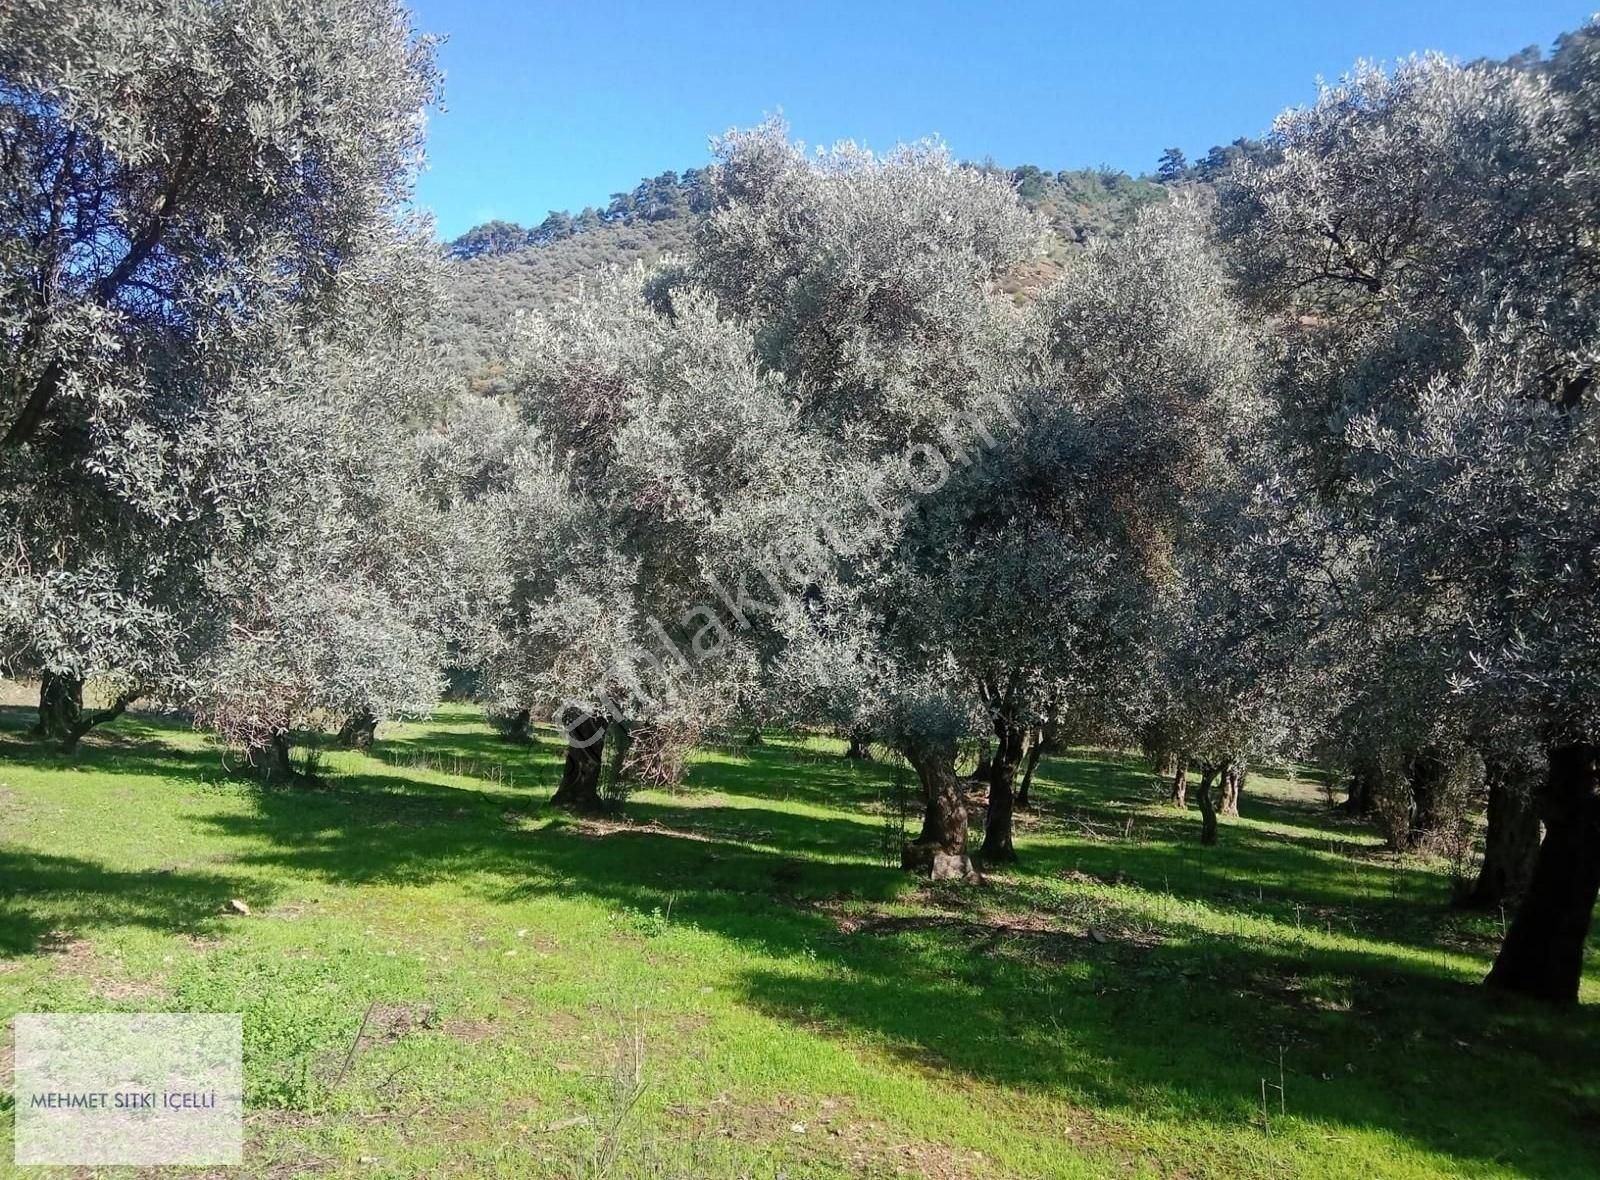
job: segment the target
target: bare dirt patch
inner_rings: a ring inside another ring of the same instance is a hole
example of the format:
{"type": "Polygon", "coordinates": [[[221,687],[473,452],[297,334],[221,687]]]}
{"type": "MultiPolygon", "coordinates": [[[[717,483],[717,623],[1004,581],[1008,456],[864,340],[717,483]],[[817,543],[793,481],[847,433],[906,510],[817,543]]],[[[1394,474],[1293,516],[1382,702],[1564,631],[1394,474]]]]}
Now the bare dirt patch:
{"type": "Polygon", "coordinates": [[[584,818],[573,821],[569,826],[575,831],[583,835],[600,838],[621,834],[647,834],[705,843],[721,843],[720,838],[694,831],[669,827],[653,821],[646,823],[630,823],[625,820],[614,820],[595,818],[584,818]]]}
{"type": "Polygon", "coordinates": [[[368,1039],[385,1042],[393,1042],[413,1033],[436,1030],[444,1026],[433,1003],[419,1001],[390,1004],[375,1004],[369,1012],[364,1036],[368,1039]]]}
{"type": "Polygon", "coordinates": [[[40,953],[50,957],[52,972],[59,977],[76,978],[82,981],[99,997],[114,1002],[155,1000],[171,994],[164,981],[131,977],[116,959],[98,954],[90,941],[66,930],[52,930],[42,938],[39,945],[40,953]]]}
{"type": "Polygon", "coordinates": [[[905,1138],[883,1124],[863,1117],[849,1100],[840,1098],[803,1098],[783,1096],[762,1104],[739,1104],[723,1094],[704,1107],[678,1107],[672,1112],[695,1126],[698,1134],[727,1136],[741,1143],[763,1145],[785,1143],[804,1159],[844,1168],[857,1175],[909,1174],[934,1180],[976,1180],[993,1174],[993,1167],[979,1151],[905,1138]]]}
{"type": "Polygon", "coordinates": [[[890,937],[921,932],[937,932],[965,944],[965,953],[1014,957],[1043,962],[1060,962],[1083,957],[1106,945],[1147,949],[1162,940],[1149,929],[1121,924],[1100,913],[1088,918],[1036,910],[1010,910],[982,907],[967,899],[937,899],[926,890],[920,896],[923,900],[940,902],[924,911],[907,913],[844,905],[830,901],[815,903],[813,908],[827,915],[841,934],[852,937],[890,937]]]}

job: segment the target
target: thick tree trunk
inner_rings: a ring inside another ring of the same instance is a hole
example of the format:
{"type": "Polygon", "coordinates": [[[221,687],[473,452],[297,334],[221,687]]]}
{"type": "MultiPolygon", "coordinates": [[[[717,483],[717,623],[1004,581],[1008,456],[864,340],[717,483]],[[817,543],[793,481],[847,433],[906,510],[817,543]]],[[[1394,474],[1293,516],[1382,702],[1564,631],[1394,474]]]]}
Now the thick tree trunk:
{"type": "Polygon", "coordinates": [[[1371,774],[1365,766],[1358,766],[1352,772],[1346,800],[1340,806],[1348,815],[1364,817],[1371,813],[1373,803],[1371,774]]]}
{"type": "Polygon", "coordinates": [[[992,776],[993,743],[986,739],[980,748],[977,765],[969,778],[978,781],[988,782],[992,776]]]}
{"type": "Polygon", "coordinates": [[[247,751],[247,758],[250,765],[265,784],[284,783],[310,778],[295,770],[292,762],[290,741],[287,733],[279,731],[262,743],[250,746],[247,751]]]}
{"type": "Polygon", "coordinates": [[[57,742],[66,753],[74,751],[80,739],[94,727],[111,721],[122,715],[140,694],[136,689],[125,692],[104,709],[84,710],[84,680],[73,674],[59,674],[46,671],[41,678],[39,713],[34,732],[38,735],[57,742]]]}
{"type": "Polygon", "coordinates": [[[967,847],[968,819],[965,802],[955,771],[955,741],[931,742],[907,740],[899,746],[916,771],[923,791],[925,809],[921,833],[915,842],[907,845],[902,851],[902,867],[935,880],[965,878],[974,874],[967,847]]]}
{"type": "Polygon", "coordinates": [[[1449,763],[1434,750],[1430,749],[1422,752],[1412,765],[1410,780],[1412,795],[1411,823],[1406,838],[1406,847],[1413,850],[1422,847],[1439,828],[1441,823],[1440,809],[1450,770],[1449,763]]]}
{"type": "Polygon", "coordinates": [[[989,798],[985,827],[985,839],[979,855],[984,864],[1014,862],[1017,858],[1013,841],[1014,790],[1016,772],[1023,755],[1024,728],[997,718],[995,725],[997,741],[990,767],[989,798]]]}
{"type": "Polygon", "coordinates": [[[1467,907],[1490,909],[1517,901],[1523,896],[1533,875],[1540,845],[1540,824],[1531,782],[1511,768],[1503,765],[1488,765],[1487,772],[1489,792],[1484,859],[1474,886],[1462,903],[1467,907]]]}
{"type": "Polygon", "coordinates": [[[849,744],[845,755],[847,759],[866,762],[871,760],[870,748],[871,732],[863,728],[858,727],[851,729],[849,735],[849,744]]]}
{"type": "Polygon", "coordinates": [[[1239,813],[1239,802],[1246,776],[1244,765],[1237,763],[1229,763],[1223,773],[1222,780],[1221,800],[1219,810],[1222,816],[1237,817],[1239,813]]]}
{"type": "Polygon", "coordinates": [[[370,750],[375,740],[375,733],[378,720],[371,710],[363,708],[347,717],[337,736],[338,743],[347,748],[365,751],[370,750]]]}
{"type": "Polygon", "coordinates": [[[599,793],[599,783],[606,732],[606,721],[590,716],[586,716],[570,726],[568,747],[562,777],[557,791],[550,801],[552,806],[590,814],[602,811],[603,803],[599,793]]]}
{"type": "Polygon", "coordinates": [[[1201,779],[1197,789],[1196,796],[1201,812],[1202,820],[1201,841],[1202,845],[1216,845],[1218,837],[1217,811],[1212,793],[1214,784],[1220,775],[1222,767],[1206,764],[1202,769],[1201,779]]]}
{"type": "Polygon", "coordinates": [[[1549,772],[1539,803],[1546,830],[1531,880],[1487,981],[1487,985],[1553,1003],[1576,1004],[1589,928],[1600,884],[1600,748],[1587,743],[1568,743],[1550,749],[1549,772]]]}
{"type": "Polygon", "coordinates": [[[1188,769],[1188,760],[1184,755],[1180,754],[1175,757],[1175,765],[1172,776],[1171,795],[1172,802],[1179,808],[1185,808],[1187,803],[1188,769]]]}
{"type": "Polygon", "coordinates": [[[72,673],[57,673],[46,670],[41,676],[38,715],[34,733],[47,739],[64,742],[74,740],[71,736],[81,717],[83,706],[84,683],[82,678],[72,673]]]}

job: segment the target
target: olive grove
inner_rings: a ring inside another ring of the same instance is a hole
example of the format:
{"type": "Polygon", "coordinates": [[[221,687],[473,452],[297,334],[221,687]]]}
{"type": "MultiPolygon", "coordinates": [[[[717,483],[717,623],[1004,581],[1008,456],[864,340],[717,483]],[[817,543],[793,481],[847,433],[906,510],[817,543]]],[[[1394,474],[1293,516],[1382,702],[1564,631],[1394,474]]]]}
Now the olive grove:
{"type": "MultiPolygon", "coordinates": [[[[1351,540],[1338,579],[1340,612],[1323,657],[1344,684],[1341,744],[1370,776],[1408,779],[1411,826],[1427,827],[1440,785],[1465,748],[1474,751],[1496,787],[1488,846],[1498,858],[1531,852],[1529,787],[1535,782],[1544,839],[1491,983],[1550,998],[1575,999],[1585,939],[1600,880],[1594,679],[1596,533],[1594,383],[1596,358],[1595,141],[1600,52],[1594,27],[1566,38],[1547,71],[1419,58],[1388,74],[1368,66],[1277,123],[1272,163],[1242,170],[1223,186],[1221,223],[1247,300],[1279,323],[1285,339],[1275,387],[1293,434],[1289,453],[1351,540]]],[[[1520,880],[1527,873],[1502,861],[1493,871],[1520,880]]]]}
{"type": "Polygon", "coordinates": [[[1082,251],[1042,290],[1021,284],[1047,233],[1005,172],[961,164],[938,144],[806,151],[775,121],[716,139],[685,255],[586,279],[574,295],[511,317],[491,396],[467,390],[426,331],[443,252],[406,208],[440,82],[429,42],[394,0],[161,0],[147,5],[17,0],[0,15],[0,674],[39,682],[39,731],[67,747],[142,697],[183,709],[269,777],[294,779],[293,735],[310,728],[366,747],[383,720],[430,711],[451,668],[474,675],[478,700],[519,738],[552,726],[565,750],[556,807],[609,810],[636,784],[675,783],[698,742],[773,721],[895,751],[921,784],[922,825],[902,864],[931,878],[967,878],[1018,858],[1013,828],[1045,746],[1060,736],[1149,753],[1177,804],[1198,803],[1197,841],[1216,843],[1256,765],[1314,759],[1349,784],[1348,810],[1378,822],[1395,851],[1436,851],[1487,799],[1484,862],[1461,901],[1516,910],[1489,983],[1550,1001],[1574,1001],[1600,878],[1600,432],[1600,26],[1567,36],[1550,63],[1365,65],[1278,120],[1266,141],[1082,251]],[[957,758],[975,740],[990,749],[980,782],[962,783],[957,758]]]}

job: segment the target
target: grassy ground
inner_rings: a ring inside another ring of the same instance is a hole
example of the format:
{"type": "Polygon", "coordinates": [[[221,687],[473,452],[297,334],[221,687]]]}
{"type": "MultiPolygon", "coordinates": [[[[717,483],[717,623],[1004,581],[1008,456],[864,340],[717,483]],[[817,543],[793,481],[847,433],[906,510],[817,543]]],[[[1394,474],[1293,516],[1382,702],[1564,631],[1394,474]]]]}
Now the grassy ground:
{"type": "MultiPolygon", "coordinates": [[[[0,1015],[32,1010],[200,1010],[244,1013],[247,1063],[247,1176],[781,1176],[1592,1177],[1600,1173],[1600,1021],[1593,1006],[1562,1017],[1488,998],[1479,989],[1502,919],[1451,913],[1442,872],[1383,856],[1366,833],[1333,820],[1316,784],[1257,776],[1218,848],[1198,847],[1196,815],[1175,813],[1137,762],[1085,752],[1043,763],[1039,809],[1019,822],[1020,867],[977,886],[924,887],[880,863],[898,775],[850,767],[829,743],[786,741],[699,757],[684,791],[637,795],[623,824],[575,822],[543,807],[555,777],[555,745],[506,746],[466,708],[382,732],[377,755],[328,754],[326,789],[263,789],[232,776],[200,735],[147,718],[126,718],[69,760],[26,744],[22,708],[0,714],[0,1015]],[[248,902],[248,917],[222,912],[231,897],[248,902]]],[[[9,1160],[10,1096],[0,1111],[0,1159],[9,1160]]]]}

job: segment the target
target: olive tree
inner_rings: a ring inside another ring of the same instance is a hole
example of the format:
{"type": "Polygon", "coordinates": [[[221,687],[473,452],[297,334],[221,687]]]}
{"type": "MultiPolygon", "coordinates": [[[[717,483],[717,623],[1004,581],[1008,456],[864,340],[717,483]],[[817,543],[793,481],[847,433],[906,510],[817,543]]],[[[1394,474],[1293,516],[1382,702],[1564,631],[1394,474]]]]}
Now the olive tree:
{"type": "Polygon", "coordinates": [[[438,88],[430,41],[413,35],[405,9],[390,0],[321,0],[291,5],[269,0],[164,0],[133,6],[93,0],[23,0],[0,9],[0,511],[9,543],[0,558],[0,658],[7,673],[41,676],[41,723],[67,741],[101,715],[80,708],[86,678],[108,678],[119,706],[135,693],[169,684],[196,649],[191,604],[209,545],[205,486],[207,425],[218,392],[258,364],[286,304],[307,324],[330,313],[340,269],[387,233],[393,211],[407,199],[422,144],[422,116],[438,88]]]}
{"type": "MultiPolygon", "coordinates": [[[[620,759],[633,722],[647,722],[653,742],[672,734],[676,745],[725,720],[755,689],[756,631],[742,586],[775,555],[794,556],[784,541],[820,517],[828,485],[811,460],[782,377],[759,368],[750,332],[675,270],[652,274],[638,269],[605,277],[575,298],[516,324],[509,375],[522,435],[494,489],[480,500],[478,534],[499,570],[483,661],[486,700],[509,710],[534,707],[564,728],[570,748],[557,802],[584,810],[600,806],[599,771],[609,735],[620,759]]],[[[787,594],[761,609],[796,609],[787,594]]]]}
{"type": "Polygon", "coordinates": [[[446,519],[421,478],[423,449],[418,439],[440,401],[442,380],[419,333],[431,289],[433,246],[416,236],[401,236],[345,268],[337,281],[336,316],[310,331],[291,318],[258,366],[239,375],[216,396],[211,411],[206,497],[213,519],[204,571],[201,623],[208,639],[184,676],[183,696],[201,720],[249,751],[251,762],[270,776],[287,776],[291,731],[339,726],[370,735],[380,720],[427,713],[438,700],[446,643],[458,614],[446,519]]]}
{"type": "Polygon", "coordinates": [[[1182,204],[1150,211],[1124,238],[1095,245],[1042,299],[1031,331],[1021,331],[1005,391],[1020,408],[1021,426],[980,463],[955,471],[910,514],[904,550],[907,587],[930,602],[927,625],[977,685],[995,737],[983,858],[987,862],[1012,861],[1013,790],[1027,735],[1049,717],[1136,729],[1154,618],[1180,581],[1179,554],[1196,543],[1198,514],[1240,460],[1229,448],[1260,400],[1256,351],[1245,320],[1223,292],[1222,274],[1198,205],[1182,204]]]}
{"type": "Polygon", "coordinates": [[[1007,395],[1025,358],[1019,313],[993,289],[996,279],[1036,251],[1042,230],[1003,178],[957,164],[937,145],[919,143],[879,156],[849,143],[810,155],[771,123],[720,139],[712,178],[713,208],[699,232],[688,270],[730,313],[748,323],[761,370],[782,377],[808,440],[820,453],[828,491],[805,529],[787,531],[785,539],[817,573],[803,588],[807,609],[786,615],[786,676],[802,670],[850,687],[836,699],[852,701],[856,716],[829,718],[844,728],[869,730],[898,749],[918,771],[927,805],[924,833],[910,855],[911,866],[942,876],[969,872],[964,804],[954,782],[957,741],[977,717],[978,683],[954,661],[944,636],[926,629],[944,591],[918,580],[905,544],[909,525],[948,468],[976,466],[1019,421],[1007,395]]]}
{"type": "Polygon", "coordinates": [[[1540,749],[1546,769],[1538,800],[1546,831],[1533,875],[1489,982],[1550,1000],[1575,1000],[1586,935],[1600,879],[1600,803],[1594,661],[1600,624],[1594,613],[1596,446],[1593,397],[1600,256],[1595,250],[1597,62],[1592,28],[1567,42],[1558,69],[1536,72],[1482,63],[1461,67],[1438,58],[1415,59],[1389,74],[1367,66],[1277,122],[1271,163],[1243,167],[1224,186],[1224,219],[1247,297],[1282,323],[1290,341],[1277,384],[1282,403],[1298,423],[1304,468],[1361,545],[1345,604],[1358,632],[1401,637],[1408,648],[1389,667],[1438,667],[1454,730],[1468,736],[1516,727],[1523,740],[1479,739],[1491,748],[1540,749]]]}

